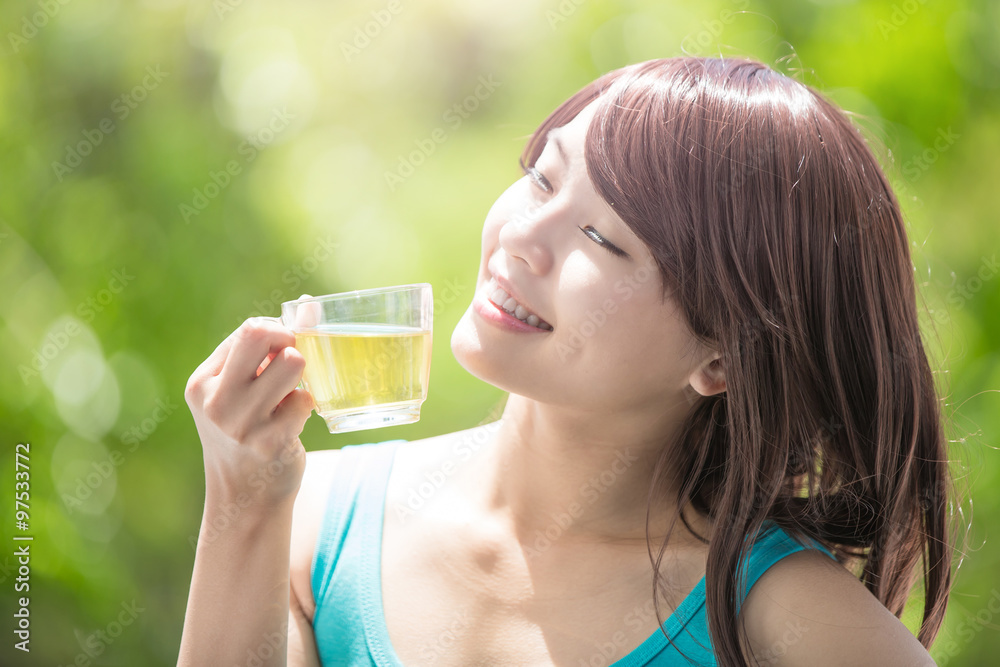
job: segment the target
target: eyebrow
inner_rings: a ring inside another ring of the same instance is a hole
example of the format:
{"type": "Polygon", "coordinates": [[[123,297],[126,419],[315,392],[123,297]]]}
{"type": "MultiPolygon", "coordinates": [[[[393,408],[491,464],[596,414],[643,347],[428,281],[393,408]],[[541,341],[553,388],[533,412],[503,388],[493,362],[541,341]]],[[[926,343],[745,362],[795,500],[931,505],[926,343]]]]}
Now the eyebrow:
{"type": "Polygon", "coordinates": [[[546,136],[546,141],[554,144],[561,157],[564,164],[570,164],[564,147],[559,137],[555,132],[558,128],[554,128],[548,132],[546,136]]]}

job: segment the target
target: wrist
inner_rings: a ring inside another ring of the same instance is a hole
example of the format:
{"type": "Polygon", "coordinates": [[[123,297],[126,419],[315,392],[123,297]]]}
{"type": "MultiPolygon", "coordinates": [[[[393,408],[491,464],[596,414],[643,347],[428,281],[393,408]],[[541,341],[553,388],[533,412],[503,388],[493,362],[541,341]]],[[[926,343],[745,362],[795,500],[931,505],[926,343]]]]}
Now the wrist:
{"type": "Polygon", "coordinates": [[[217,515],[221,513],[235,513],[241,516],[254,516],[265,517],[273,515],[291,515],[297,493],[293,493],[276,498],[267,494],[250,490],[243,490],[220,488],[213,485],[207,485],[205,499],[205,513],[211,512],[217,515]]]}
{"type": "Polygon", "coordinates": [[[276,512],[286,511],[290,512],[300,487],[304,470],[305,456],[304,450],[300,454],[293,449],[289,449],[279,457],[266,463],[259,461],[242,461],[237,463],[209,456],[207,451],[204,458],[206,489],[206,506],[226,507],[231,510],[233,505],[239,508],[241,514],[245,512],[265,515],[276,512]]]}
{"type": "Polygon", "coordinates": [[[202,532],[210,532],[214,534],[233,530],[243,533],[257,533],[268,530],[269,527],[290,528],[293,515],[294,495],[280,501],[274,501],[246,492],[241,492],[234,494],[207,488],[202,523],[202,532]]]}

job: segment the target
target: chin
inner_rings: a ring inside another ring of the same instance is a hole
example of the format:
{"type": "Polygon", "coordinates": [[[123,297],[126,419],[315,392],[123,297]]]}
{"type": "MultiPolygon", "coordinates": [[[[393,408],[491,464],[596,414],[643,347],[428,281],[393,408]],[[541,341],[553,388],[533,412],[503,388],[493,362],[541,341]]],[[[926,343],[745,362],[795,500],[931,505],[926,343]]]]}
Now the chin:
{"type": "Polygon", "coordinates": [[[474,316],[471,304],[456,325],[451,336],[450,343],[452,354],[461,366],[472,375],[488,382],[481,374],[483,364],[485,355],[478,333],[472,321],[474,316]]]}
{"type": "Polygon", "coordinates": [[[510,366],[501,366],[501,359],[494,359],[488,351],[483,348],[478,331],[473,320],[475,316],[470,305],[469,309],[463,314],[452,333],[450,344],[452,353],[459,365],[472,375],[484,382],[507,392],[524,393],[516,389],[512,378],[504,375],[517,370],[510,366]]]}

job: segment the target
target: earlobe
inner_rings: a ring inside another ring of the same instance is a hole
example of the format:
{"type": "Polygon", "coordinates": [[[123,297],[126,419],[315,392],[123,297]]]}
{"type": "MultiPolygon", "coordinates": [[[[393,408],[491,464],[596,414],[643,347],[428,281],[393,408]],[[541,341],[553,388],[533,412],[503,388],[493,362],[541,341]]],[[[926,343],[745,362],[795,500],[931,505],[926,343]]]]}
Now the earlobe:
{"type": "Polygon", "coordinates": [[[726,384],[725,371],[721,357],[718,353],[714,358],[696,370],[694,372],[689,379],[690,386],[699,394],[703,396],[712,396],[726,391],[726,384]]]}

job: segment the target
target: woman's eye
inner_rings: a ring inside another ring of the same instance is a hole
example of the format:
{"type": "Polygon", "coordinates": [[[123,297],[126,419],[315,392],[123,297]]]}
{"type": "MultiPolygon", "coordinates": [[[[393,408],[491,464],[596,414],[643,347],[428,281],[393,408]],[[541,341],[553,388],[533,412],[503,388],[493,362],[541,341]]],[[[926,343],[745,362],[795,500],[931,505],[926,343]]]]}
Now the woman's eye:
{"type": "Polygon", "coordinates": [[[614,255],[620,257],[629,257],[628,253],[627,253],[605,239],[591,226],[579,227],[584,234],[591,238],[600,245],[605,248],[614,255]]]}
{"type": "Polygon", "coordinates": [[[533,183],[547,193],[553,192],[552,186],[540,171],[534,167],[525,166],[523,159],[520,163],[522,170],[529,178],[533,183]]]}
{"type": "MultiPolygon", "coordinates": [[[[614,255],[616,256],[630,259],[631,257],[627,252],[619,248],[609,241],[603,238],[598,231],[589,225],[586,227],[579,227],[583,233],[614,255]]],[[[552,193],[554,190],[552,186],[542,173],[536,168],[532,166],[526,166],[522,159],[518,161],[522,170],[535,185],[547,193],[552,193]]]]}

